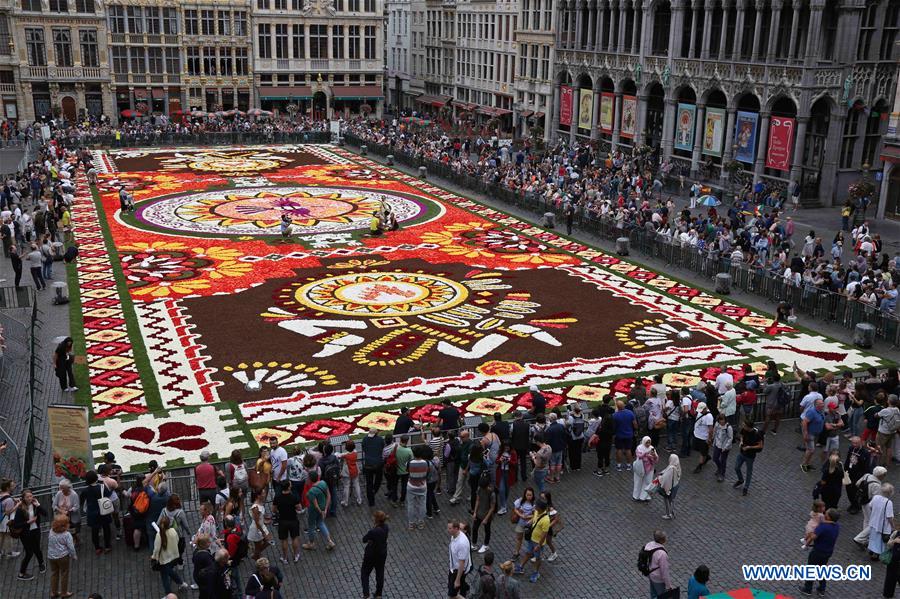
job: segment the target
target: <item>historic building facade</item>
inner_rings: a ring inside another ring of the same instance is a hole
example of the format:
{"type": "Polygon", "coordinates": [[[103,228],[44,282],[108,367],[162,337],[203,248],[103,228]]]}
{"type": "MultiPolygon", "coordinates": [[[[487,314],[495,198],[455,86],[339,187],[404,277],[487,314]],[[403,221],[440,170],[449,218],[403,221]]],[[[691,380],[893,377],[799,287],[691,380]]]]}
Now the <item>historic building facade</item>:
{"type": "Polygon", "coordinates": [[[620,149],[650,144],[689,173],[726,186],[730,173],[743,173],[787,188],[798,182],[804,205],[831,205],[841,202],[849,185],[869,170],[881,170],[880,151],[897,80],[897,36],[899,4],[888,0],[851,0],[845,3],[829,0],[565,0],[559,3],[552,125],[555,134],[583,140],[595,139],[620,149]]]}
{"type": "Polygon", "coordinates": [[[401,110],[411,107],[413,98],[410,93],[411,56],[411,0],[385,0],[386,31],[385,46],[386,87],[389,92],[385,102],[394,108],[401,110]]]}
{"type": "Polygon", "coordinates": [[[556,20],[560,12],[553,9],[553,0],[521,0],[517,3],[519,7],[518,26],[516,33],[517,51],[517,63],[515,77],[515,96],[514,109],[515,131],[519,137],[528,137],[532,135],[532,127],[543,131],[543,139],[550,139],[551,129],[547,127],[553,95],[555,48],[555,32],[558,25],[556,20]]]}
{"type": "Polygon", "coordinates": [[[0,83],[6,117],[28,122],[41,117],[64,117],[73,121],[84,116],[112,113],[108,56],[106,44],[106,26],[104,6],[101,0],[21,0],[0,13],[0,21],[6,21],[0,28],[0,43],[8,53],[0,49],[0,83]],[[17,88],[15,101],[6,86],[11,83],[17,88]]]}
{"type": "Polygon", "coordinates": [[[172,0],[114,0],[107,5],[110,53],[117,112],[134,109],[139,112],[170,115],[192,110],[213,111],[250,108],[252,94],[252,70],[249,29],[250,25],[250,0],[219,0],[205,4],[172,0]]]}
{"type": "Polygon", "coordinates": [[[370,112],[380,116],[383,107],[384,41],[383,0],[255,0],[252,11],[254,80],[260,104],[264,108],[328,118],[370,112]]]}

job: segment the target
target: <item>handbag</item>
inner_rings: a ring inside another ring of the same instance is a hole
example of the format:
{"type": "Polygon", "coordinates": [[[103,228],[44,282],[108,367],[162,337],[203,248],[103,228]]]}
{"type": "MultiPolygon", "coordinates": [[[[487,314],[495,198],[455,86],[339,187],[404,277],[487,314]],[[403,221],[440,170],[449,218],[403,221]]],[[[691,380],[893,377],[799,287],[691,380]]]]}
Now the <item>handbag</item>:
{"type": "Polygon", "coordinates": [[[665,428],[666,424],[664,419],[661,418],[655,422],[653,428],[653,429],[658,430],[665,428]]]}
{"type": "Polygon", "coordinates": [[[152,571],[158,572],[162,569],[161,565],[158,561],[158,560],[151,558],[150,562],[152,571]]]}
{"type": "Polygon", "coordinates": [[[852,484],[848,471],[844,471],[843,477],[842,480],[842,485],[847,486],[852,484]]]}
{"type": "Polygon", "coordinates": [[[890,565],[892,561],[893,552],[893,548],[888,548],[880,553],[879,558],[880,562],[886,565],[890,565]]]}
{"type": "Polygon", "coordinates": [[[655,478],[650,482],[644,490],[649,494],[660,492],[662,488],[660,484],[659,478],[655,478]]]}
{"type": "Polygon", "coordinates": [[[590,438],[588,442],[588,446],[592,448],[596,448],[599,444],[600,440],[599,436],[597,434],[593,434],[590,438]]]}
{"type": "Polygon", "coordinates": [[[115,510],[115,507],[110,497],[103,494],[103,489],[106,489],[106,484],[101,481],[101,488],[100,490],[101,496],[98,500],[98,510],[100,515],[104,516],[112,514],[115,510]]]}
{"type": "Polygon", "coordinates": [[[667,590],[661,594],[657,595],[657,599],[680,599],[680,587],[674,587],[674,588],[667,590]]]}

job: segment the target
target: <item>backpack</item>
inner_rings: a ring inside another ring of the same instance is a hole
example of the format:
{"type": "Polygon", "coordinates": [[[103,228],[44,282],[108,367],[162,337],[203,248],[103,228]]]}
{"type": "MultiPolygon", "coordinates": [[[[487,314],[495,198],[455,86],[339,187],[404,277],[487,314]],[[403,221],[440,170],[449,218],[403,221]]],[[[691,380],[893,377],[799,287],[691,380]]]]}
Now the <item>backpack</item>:
{"type": "Polygon", "coordinates": [[[131,510],[137,514],[142,515],[146,514],[149,509],[150,503],[150,499],[148,493],[143,489],[132,493],[131,510]]]}
{"type": "Polygon", "coordinates": [[[777,401],[778,405],[782,409],[787,406],[791,398],[789,393],[783,384],[781,385],[778,391],[777,397],[777,401]]]}
{"type": "Polygon", "coordinates": [[[639,552],[637,565],[639,572],[645,576],[649,576],[651,572],[657,568],[651,569],[650,566],[653,554],[658,551],[665,551],[664,547],[657,547],[649,550],[644,547],[639,552]]]}
{"type": "Polygon", "coordinates": [[[584,434],[585,424],[583,417],[573,417],[573,422],[571,428],[571,437],[575,439],[579,438],[584,434]]]}
{"type": "Polygon", "coordinates": [[[476,596],[480,599],[495,599],[497,596],[497,587],[496,580],[493,573],[480,571],[479,574],[479,592],[476,596]]]}
{"type": "Polygon", "coordinates": [[[27,523],[20,526],[16,525],[15,517],[13,518],[8,527],[8,533],[11,538],[16,539],[20,539],[28,528],[27,523]]]}
{"type": "Polygon", "coordinates": [[[857,484],[859,491],[858,498],[860,505],[866,505],[870,502],[872,498],[869,494],[869,487],[872,480],[867,477],[869,476],[864,476],[857,484]]]}
{"type": "Polygon", "coordinates": [[[337,484],[339,480],[341,470],[339,461],[334,461],[327,464],[322,473],[322,478],[329,486],[333,486],[337,484]]]}
{"type": "Polygon", "coordinates": [[[396,454],[397,450],[396,444],[385,461],[384,469],[386,473],[391,473],[393,474],[397,472],[397,467],[398,467],[396,454]]]}
{"type": "Polygon", "coordinates": [[[233,531],[226,536],[226,542],[227,540],[227,536],[234,535],[240,536],[234,556],[232,559],[233,566],[236,567],[243,559],[247,557],[249,550],[249,541],[243,533],[239,534],[233,531]]]}
{"type": "Polygon", "coordinates": [[[238,465],[235,465],[233,469],[232,482],[233,486],[241,488],[246,487],[249,479],[247,471],[245,465],[242,463],[238,465]]]}
{"type": "Polygon", "coordinates": [[[110,497],[110,496],[102,494],[107,487],[105,483],[101,482],[100,485],[100,498],[97,499],[99,515],[103,516],[110,515],[115,511],[115,507],[110,497]]]}

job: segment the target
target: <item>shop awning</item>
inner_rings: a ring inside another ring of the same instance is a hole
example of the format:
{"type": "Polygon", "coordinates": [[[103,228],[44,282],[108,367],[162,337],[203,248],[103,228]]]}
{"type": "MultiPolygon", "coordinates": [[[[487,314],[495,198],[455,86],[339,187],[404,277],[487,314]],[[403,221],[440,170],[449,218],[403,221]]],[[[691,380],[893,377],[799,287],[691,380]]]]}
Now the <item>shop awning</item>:
{"type": "Polygon", "coordinates": [[[900,163],[900,146],[890,145],[884,145],[882,152],[879,158],[883,161],[888,162],[896,163],[900,163]]]}
{"type": "Polygon", "coordinates": [[[501,108],[486,106],[479,106],[477,110],[480,114],[482,114],[493,117],[498,117],[503,116],[512,112],[511,110],[501,108]]]}
{"type": "Polygon", "coordinates": [[[543,118],[545,115],[545,113],[543,112],[535,112],[534,114],[534,118],[539,119],[539,118],[543,118]]]}
{"type": "Polygon", "coordinates": [[[259,87],[259,94],[261,99],[274,100],[289,100],[312,99],[312,91],[310,86],[302,86],[286,87],[259,87]]]}
{"type": "Polygon", "coordinates": [[[471,103],[453,101],[453,105],[457,110],[471,112],[477,108],[477,104],[471,103]]]}
{"type": "Polygon", "coordinates": [[[524,111],[519,112],[519,116],[523,118],[527,118],[532,116],[534,113],[534,111],[528,110],[522,110],[524,111]]]}
{"type": "Polygon", "coordinates": [[[134,97],[137,99],[146,99],[148,96],[148,90],[143,88],[135,88],[134,91],[134,97]]]}
{"type": "Polygon", "coordinates": [[[381,87],[377,86],[338,86],[331,88],[335,99],[346,100],[356,100],[379,99],[383,99],[383,93],[381,87]]]}
{"type": "Polygon", "coordinates": [[[444,106],[452,100],[451,96],[439,95],[423,95],[415,99],[417,100],[415,101],[435,107],[439,108],[444,106]]]}
{"type": "Polygon", "coordinates": [[[165,97],[165,90],[160,88],[154,88],[152,89],[151,90],[151,94],[152,98],[159,99],[161,99],[165,97]]]}

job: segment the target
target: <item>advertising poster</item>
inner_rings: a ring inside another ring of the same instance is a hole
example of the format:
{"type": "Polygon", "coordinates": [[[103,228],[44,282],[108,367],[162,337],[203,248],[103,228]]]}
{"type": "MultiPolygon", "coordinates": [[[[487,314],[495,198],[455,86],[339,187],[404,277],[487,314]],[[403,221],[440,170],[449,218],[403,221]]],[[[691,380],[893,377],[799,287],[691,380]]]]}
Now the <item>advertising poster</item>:
{"type": "Polygon", "coordinates": [[[722,155],[726,114],[725,110],[716,108],[707,108],[703,133],[702,153],[707,155],[718,156],[722,155]]]}
{"type": "Polygon", "coordinates": [[[754,163],[756,154],[758,114],[744,111],[737,111],[736,118],[734,137],[736,148],[734,158],[738,161],[748,163],[754,163]]]}
{"type": "Polygon", "coordinates": [[[676,112],[674,148],[689,151],[693,151],[696,110],[696,106],[691,104],[678,103],[676,112]]]}
{"type": "Polygon", "coordinates": [[[610,93],[601,93],[600,125],[601,131],[605,133],[612,133],[613,129],[614,107],[614,94],[610,93]]]}
{"type": "Polygon", "coordinates": [[[87,408],[82,406],[52,405],[47,408],[50,441],[54,465],[55,475],[59,478],[66,478],[74,482],[82,478],[92,466],[92,460],[87,408]]]}
{"type": "Polygon", "coordinates": [[[620,132],[621,137],[626,138],[633,138],[635,134],[637,110],[637,100],[635,96],[623,95],[622,110],[622,117],[620,132]]]}
{"type": "Polygon", "coordinates": [[[782,117],[772,116],[770,122],[768,148],[766,155],[765,167],[785,171],[790,170],[790,165],[794,139],[795,119],[787,117],[782,117]]]}
{"type": "Polygon", "coordinates": [[[566,86],[560,86],[560,99],[561,103],[560,108],[560,125],[565,126],[572,126],[572,120],[573,88],[566,86]]]}
{"type": "Polygon", "coordinates": [[[580,91],[578,121],[578,127],[582,129],[590,130],[592,126],[593,110],[593,90],[589,89],[581,89],[580,91]]]}

